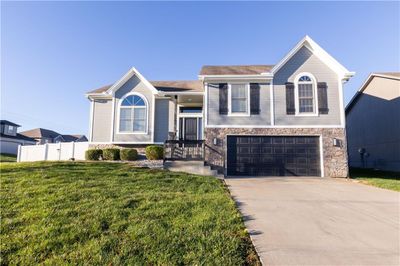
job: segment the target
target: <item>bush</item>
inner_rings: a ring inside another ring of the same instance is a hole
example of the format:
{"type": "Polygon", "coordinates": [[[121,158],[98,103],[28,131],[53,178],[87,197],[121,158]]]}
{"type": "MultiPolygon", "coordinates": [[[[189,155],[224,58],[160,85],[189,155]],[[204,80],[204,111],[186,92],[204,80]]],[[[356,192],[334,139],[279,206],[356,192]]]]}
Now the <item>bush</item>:
{"type": "Polygon", "coordinates": [[[106,160],[120,160],[120,149],[114,148],[108,148],[103,150],[103,159],[106,160]]]}
{"type": "Polygon", "coordinates": [[[125,149],[121,149],[120,152],[120,156],[121,160],[134,161],[138,159],[138,153],[136,149],[131,149],[127,148],[125,149]]]}
{"type": "Polygon", "coordinates": [[[163,159],[163,151],[164,153],[163,147],[159,146],[151,145],[153,146],[147,146],[145,151],[147,159],[150,160],[159,160],[163,159]]]}
{"type": "Polygon", "coordinates": [[[100,158],[103,154],[103,150],[101,149],[90,149],[85,152],[85,159],[88,160],[99,160],[100,158]]]}

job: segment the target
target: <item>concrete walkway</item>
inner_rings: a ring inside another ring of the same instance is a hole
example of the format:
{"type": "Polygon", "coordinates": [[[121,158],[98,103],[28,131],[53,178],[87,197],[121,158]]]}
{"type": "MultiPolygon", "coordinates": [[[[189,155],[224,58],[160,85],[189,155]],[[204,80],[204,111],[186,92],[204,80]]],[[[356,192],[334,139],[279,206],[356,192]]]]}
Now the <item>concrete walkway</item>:
{"type": "Polygon", "coordinates": [[[316,178],[239,178],[225,180],[245,219],[245,224],[249,231],[264,265],[400,265],[400,248],[399,207],[400,193],[356,183],[342,179],[316,178]]]}
{"type": "Polygon", "coordinates": [[[166,169],[176,172],[184,172],[192,174],[202,175],[215,176],[218,174],[215,170],[211,170],[210,167],[205,167],[203,161],[181,161],[177,160],[179,161],[169,161],[165,162],[164,167],[166,169]]]}

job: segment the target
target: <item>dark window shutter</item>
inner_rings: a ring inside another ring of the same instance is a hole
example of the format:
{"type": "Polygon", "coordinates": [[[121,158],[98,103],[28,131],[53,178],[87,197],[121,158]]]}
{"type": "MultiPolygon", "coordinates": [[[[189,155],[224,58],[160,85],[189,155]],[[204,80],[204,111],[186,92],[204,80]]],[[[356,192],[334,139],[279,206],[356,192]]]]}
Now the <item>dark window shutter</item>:
{"type": "Polygon", "coordinates": [[[228,113],[228,84],[226,83],[223,83],[219,84],[219,114],[223,115],[227,115],[228,113]]]}
{"type": "Polygon", "coordinates": [[[328,105],[327,90],[327,86],[326,82],[318,82],[317,89],[318,87],[318,105],[319,113],[322,114],[328,114],[329,110],[328,105]]]}
{"type": "Polygon", "coordinates": [[[260,85],[257,83],[250,83],[250,114],[254,114],[256,115],[260,114],[260,85]]]}
{"type": "Polygon", "coordinates": [[[294,89],[294,85],[295,84],[287,82],[289,83],[286,83],[286,113],[289,115],[294,115],[295,113],[295,100],[294,89]]]}

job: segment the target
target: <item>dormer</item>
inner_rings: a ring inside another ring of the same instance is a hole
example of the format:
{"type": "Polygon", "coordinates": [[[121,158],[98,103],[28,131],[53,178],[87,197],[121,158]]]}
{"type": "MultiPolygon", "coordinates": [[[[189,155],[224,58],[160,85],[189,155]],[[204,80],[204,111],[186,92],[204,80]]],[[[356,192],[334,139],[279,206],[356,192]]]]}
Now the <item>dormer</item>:
{"type": "Polygon", "coordinates": [[[7,135],[10,136],[16,136],[17,134],[17,128],[21,126],[20,125],[13,123],[7,120],[0,120],[1,130],[1,134],[7,135]]]}

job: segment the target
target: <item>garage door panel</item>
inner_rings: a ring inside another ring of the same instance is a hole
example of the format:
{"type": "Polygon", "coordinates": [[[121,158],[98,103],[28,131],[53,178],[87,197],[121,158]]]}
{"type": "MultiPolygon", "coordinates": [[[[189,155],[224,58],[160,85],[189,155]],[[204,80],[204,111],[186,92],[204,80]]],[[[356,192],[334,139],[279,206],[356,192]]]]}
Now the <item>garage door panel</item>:
{"type": "Polygon", "coordinates": [[[228,175],[239,175],[244,176],[248,175],[255,176],[320,176],[319,137],[293,136],[228,136],[228,144],[227,169],[228,175]]]}
{"type": "Polygon", "coordinates": [[[273,144],[283,144],[284,143],[284,139],[282,138],[273,137],[272,140],[273,140],[273,144]]]}
{"type": "Polygon", "coordinates": [[[296,142],[296,138],[285,138],[285,144],[295,144],[296,142]]]}

